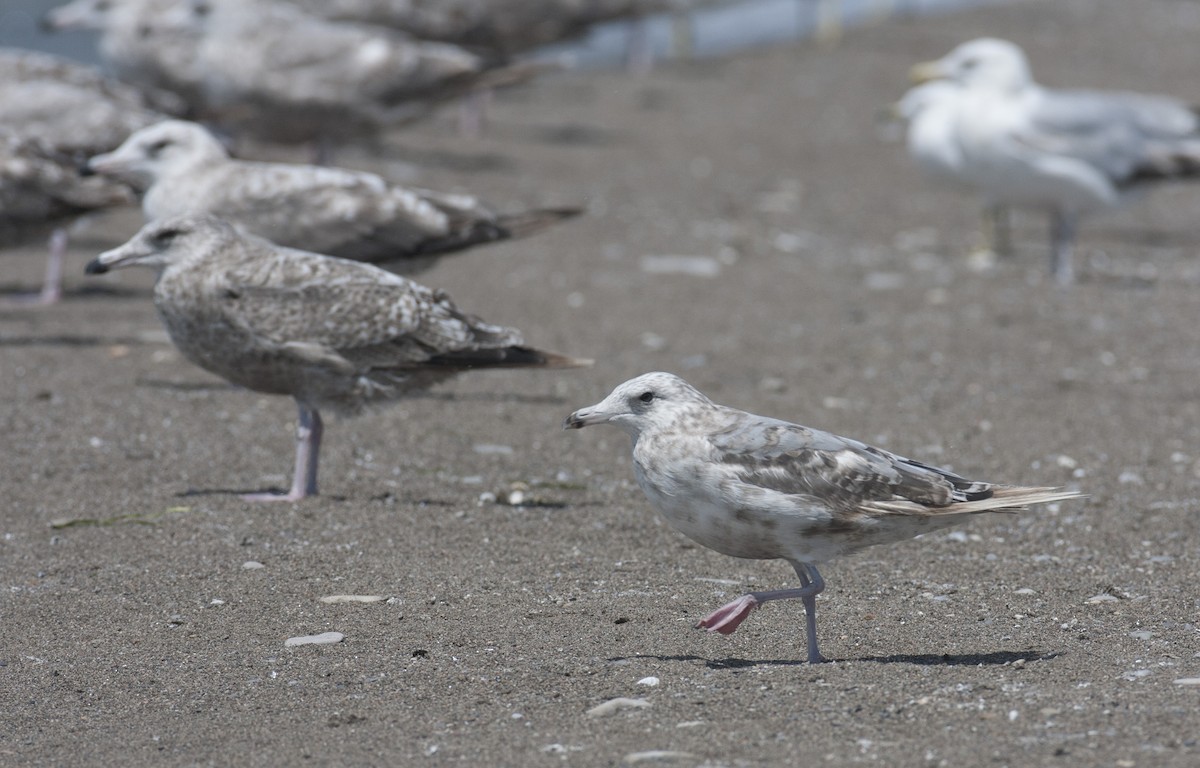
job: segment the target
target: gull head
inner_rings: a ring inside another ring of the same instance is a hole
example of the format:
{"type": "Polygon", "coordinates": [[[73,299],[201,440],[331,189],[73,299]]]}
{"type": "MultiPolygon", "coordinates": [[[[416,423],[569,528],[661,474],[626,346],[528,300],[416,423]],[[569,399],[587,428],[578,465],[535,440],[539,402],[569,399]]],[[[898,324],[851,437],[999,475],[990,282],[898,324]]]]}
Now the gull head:
{"type": "Polygon", "coordinates": [[[1031,83],[1032,79],[1027,58],[1023,50],[1015,44],[998,38],[979,38],[960,45],[940,59],[915,65],[910,71],[910,78],[918,83],[938,79],[950,80],[969,87],[983,87],[1001,90],[1017,90],[1031,83]]]}
{"type": "Polygon", "coordinates": [[[208,259],[212,253],[238,237],[233,227],[220,219],[207,215],[181,215],[151,222],[142,228],[131,240],[119,247],[102,253],[88,263],[85,270],[86,274],[101,274],[117,269],[134,266],[143,266],[161,270],[173,265],[199,263],[208,259]]]}
{"type": "Polygon", "coordinates": [[[610,424],[618,427],[635,437],[649,428],[666,426],[676,421],[680,416],[696,406],[711,406],[710,400],[680,377],[665,372],[653,372],[638,376],[619,385],[603,400],[595,405],[577,410],[564,420],[563,429],[577,429],[597,424],[610,424]]]}
{"type": "Polygon", "coordinates": [[[144,190],[166,174],[183,173],[226,159],[228,155],[224,147],[209,131],[199,124],[180,120],[167,120],[139,130],[130,135],[119,147],[111,152],[94,156],[86,164],[86,171],[120,179],[144,190]]]}

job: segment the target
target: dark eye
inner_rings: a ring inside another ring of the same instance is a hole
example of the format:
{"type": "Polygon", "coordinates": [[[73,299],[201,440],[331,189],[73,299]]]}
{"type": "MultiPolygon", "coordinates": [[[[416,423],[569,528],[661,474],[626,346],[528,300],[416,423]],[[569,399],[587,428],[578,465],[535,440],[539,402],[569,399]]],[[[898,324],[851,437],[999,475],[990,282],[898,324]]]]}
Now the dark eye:
{"type": "Polygon", "coordinates": [[[167,139],[163,139],[155,142],[147,147],[147,154],[151,157],[157,157],[164,149],[170,145],[171,141],[167,139]]]}
{"type": "Polygon", "coordinates": [[[975,68],[979,63],[977,59],[969,58],[964,60],[961,65],[964,70],[969,70],[975,68]]]}
{"type": "Polygon", "coordinates": [[[639,400],[644,403],[648,403],[652,401],[656,395],[651,391],[646,391],[639,396],[639,400]]]}
{"type": "Polygon", "coordinates": [[[153,240],[156,245],[162,247],[169,246],[175,238],[182,234],[182,230],[175,228],[165,229],[157,233],[153,236],[153,240]]]}

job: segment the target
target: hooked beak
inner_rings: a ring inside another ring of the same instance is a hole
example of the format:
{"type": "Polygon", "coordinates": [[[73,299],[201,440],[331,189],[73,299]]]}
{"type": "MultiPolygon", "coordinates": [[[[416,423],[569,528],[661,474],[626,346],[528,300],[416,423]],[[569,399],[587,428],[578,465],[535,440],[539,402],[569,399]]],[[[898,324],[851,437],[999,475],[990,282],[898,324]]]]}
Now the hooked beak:
{"type": "Polygon", "coordinates": [[[567,416],[563,423],[562,427],[564,430],[571,429],[580,429],[587,426],[598,424],[607,423],[610,419],[609,415],[597,410],[595,406],[580,409],[567,416]]]}
{"type": "Polygon", "coordinates": [[[119,159],[115,158],[115,152],[96,155],[87,160],[80,172],[84,175],[93,175],[97,174],[112,175],[118,174],[122,170],[123,164],[119,159]]]}
{"type": "Polygon", "coordinates": [[[147,255],[132,241],[117,248],[106,251],[93,258],[85,267],[85,274],[92,275],[103,274],[115,269],[136,264],[137,260],[147,255]]]}
{"type": "Polygon", "coordinates": [[[909,69],[909,79],[915,84],[919,84],[947,77],[939,60],[920,62],[909,69]]]}

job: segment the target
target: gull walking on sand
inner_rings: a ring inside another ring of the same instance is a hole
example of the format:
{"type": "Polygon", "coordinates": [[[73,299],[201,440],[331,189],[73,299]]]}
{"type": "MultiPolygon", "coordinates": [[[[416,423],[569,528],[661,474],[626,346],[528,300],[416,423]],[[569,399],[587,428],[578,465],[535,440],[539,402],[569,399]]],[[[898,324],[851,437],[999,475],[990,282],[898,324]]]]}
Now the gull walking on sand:
{"type": "Polygon", "coordinates": [[[939,60],[916,65],[912,71],[913,80],[949,79],[962,87],[951,136],[961,151],[963,179],[991,203],[1045,210],[1051,217],[1052,273],[1061,285],[1073,282],[1072,248],[1079,219],[1084,215],[1117,207],[1133,195],[1161,181],[1196,176],[1200,171],[1200,117],[1186,102],[1164,96],[1112,91],[1051,90],[1034,82],[1024,51],[1012,42],[983,37],[961,45],[939,60]]]}
{"type": "Polygon", "coordinates": [[[323,430],[320,409],[357,413],[369,404],[387,402],[424,389],[468,369],[495,367],[569,368],[591,363],[527,346],[518,330],[489,324],[459,310],[445,294],[367,264],[277,246],[264,239],[239,233],[233,226],[211,216],[180,216],[150,223],[123,246],[100,254],[86,267],[89,275],[137,265],[158,270],[153,300],[173,342],[190,361],[236,384],[258,392],[293,396],[300,412],[292,489],[286,494],[252,494],[247,499],[295,501],[317,493],[318,454],[323,430]]]}
{"type": "Polygon", "coordinates": [[[976,481],[844,437],[718,405],[676,375],[660,372],[643,374],[620,385],[599,404],[575,411],[565,419],[564,429],[611,423],[632,436],[634,473],[644,493],[673,527],[703,546],[734,557],[788,560],[800,580],[800,588],[748,593],[702,619],[697,626],[725,634],[732,633],[757,605],[779,599],[800,599],[805,607],[808,663],[823,662],[817,643],[815,598],[826,586],[816,566],[873,545],[891,543],[964,521],[967,516],[987,512],[1016,512],[1030,505],[1076,498],[1081,494],[1049,488],[1005,486],[976,481]]]}
{"type": "Polygon", "coordinates": [[[193,213],[208,213],[278,244],[361,261],[380,263],[396,273],[413,274],[433,264],[438,255],[493,241],[526,236],[581,212],[576,208],[539,209],[498,216],[471,195],[442,193],[391,184],[376,174],[322,166],[244,161],[231,158],[221,143],[199,124],[171,119],[133,133],[117,150],[90,159],[88,170],[120,179],[145,192],[141,202],[146,221],[193,213]]]}

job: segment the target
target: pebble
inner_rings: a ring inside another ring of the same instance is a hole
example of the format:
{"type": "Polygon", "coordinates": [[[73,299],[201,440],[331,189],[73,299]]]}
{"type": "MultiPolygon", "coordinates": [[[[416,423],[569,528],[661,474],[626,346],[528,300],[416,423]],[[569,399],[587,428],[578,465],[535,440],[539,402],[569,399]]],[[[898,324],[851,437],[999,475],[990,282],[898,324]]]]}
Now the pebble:
{"type": "Polygon", "coordinates": [[[1022,588],[1014,591],[1014,594],[1019,595],[1032,595],[1036,594],[1035,590],[1028,588],[1022,588]]]}
{"type": "Polygon", "coordinates": [[[1186,678],[1179,678],[1174,680],[1173,683],[1177,685],[1194,686],[1200,686],[1200,677],[1190,677],[1186,678]]]}
{"type": "Polygon", "coordinates": [[[641,258],[641,271],[651,274],[682,274],[700,277],[713,278],[717,277],[722,269],[719,261],[713,258],[705,256],[677,255],[648,255],[641,258]]]}
{"type": "Polygon", "coordinates": [[[473,446],[473,450],[477,453],[488,455],[511,455],[515,452],[511,446],[502,444],[477,443],[473,446]]]}
{"type": "Polygon", "coordinates": [[[250,570],[261,569],[265,567],[261,562],[251,560],[243,563],[241,567],[246,570],[250,570]]]}
{"type": "Polygon", "coordinates": [[[638,685],[650,687],[657,687],[660,683],[660,679],[655,676],[648,676],[637,681],[638,685]]]}
{"type": "Polygon", "coordinates": [[[288,638],[284,643],[285,647],[293,647],[312,644],[322,645],[325,644],[335,644],[343,641],[345,636],[341,633],[332,631],[316,635],[302,636],[288,638]]]}
{"type": "Polygon", "coordinates": [[[649,702],[643,699],[636,699],[624,697],[619,697],[604,702],[589,709],[586,714],[590,716],[605,716],[624,709],[630,709],[645,708],[651,706],[649,702]]]}
{"type": "Polygon", "coordinates": [[[388,599],[384,596],[376,595],[330,595],[319,598],[320,602],[328,604],[347,603],[371,603],[382,602],[388,599]]]}
{"type": "Polygon", "coordinates": [[[1150,640],[1154,636],[1152,632],[1142,630],[1144,631],[1134,631],[1129,633],[1129,637],[1138,640],[1150,640]]]}
{"type": "Polygon", "coordinates": [[[623,758],[622,762],[629,765],[646,762],[669,761],[685,759],[694,759],[695,755],[687,752],[666,750],[648,750],[650,751],[637,752],[628,754],[623,758]]]}
{"type": "Polygon", "coordinates": [[[1119,601],[1116,596],[1106,593],[1102,593],[1087,599],[1083,602],[1090,605],[1114,602],[1119,601]]]}

